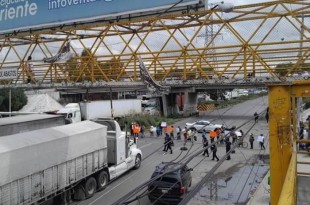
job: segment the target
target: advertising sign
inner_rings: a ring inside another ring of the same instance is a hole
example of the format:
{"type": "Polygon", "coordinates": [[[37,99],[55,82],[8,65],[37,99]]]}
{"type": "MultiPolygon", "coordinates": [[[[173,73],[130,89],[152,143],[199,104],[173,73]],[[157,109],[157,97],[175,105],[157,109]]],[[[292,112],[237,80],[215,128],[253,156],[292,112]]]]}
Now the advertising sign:
{"type": "Polygon", "coordinates": [[[93,20],[100,18],[117,16],[120,15],[146,11],[154,10],[187,5],[198,3],[198,0],[119,0],[0,0],[0,33],[16,30],[21,30],[40,27],[44,27],[69,23],[93,20]]]}
{"type": "Polygon", "coordinates": [[[0,69],[0,80],[15,79],[17,79],[18,75],[18,69],[16,68],[7,68],[3,69],[0,69]]]}

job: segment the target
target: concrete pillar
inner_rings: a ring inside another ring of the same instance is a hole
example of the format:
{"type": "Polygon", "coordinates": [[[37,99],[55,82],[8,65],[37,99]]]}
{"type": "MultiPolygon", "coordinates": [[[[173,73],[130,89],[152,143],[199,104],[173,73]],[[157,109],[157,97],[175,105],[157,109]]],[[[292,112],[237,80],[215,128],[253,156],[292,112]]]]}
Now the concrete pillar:
{"type": "Polygon", "coordinates": [[[197,95],[199,95],[195,92],[185,92],[184,95],[185,93],[184,104],[184,112],[183,110],[184,116],[186,116],[195,115],[197,111],[197,105],[198,101],[197,100],[197,95]]]}
{"type": "Polygon", "coordinates": [[[166,118],[168,115],[168,110],[167,99],[167,95],[162,95],[161,99],[162,98],[163,112],[163,114],[166,118]]]}
{"type": "Polygon", "coordinates": [[[182,94],[185,97],[180,97],[180,93],[171,93],[168,95],[163,95],[162,97],[163,109],[163,113],[165,117],[173,115],[179,115],[188,116],[195,115],[197,110],[197,93],[185,91],[183,91],[182,94]],[[183,110],[179,110],[178,102],[177,98],[182,98],[183,110]]]}
{"type": "Polygon", "coordinates": [[[163,95],[162,97],[163,107],[163,113],[165,117],[177,114],[178,112],[177,110],[176,95],[175,93],[171,93],[167,95],[163,95]]]}

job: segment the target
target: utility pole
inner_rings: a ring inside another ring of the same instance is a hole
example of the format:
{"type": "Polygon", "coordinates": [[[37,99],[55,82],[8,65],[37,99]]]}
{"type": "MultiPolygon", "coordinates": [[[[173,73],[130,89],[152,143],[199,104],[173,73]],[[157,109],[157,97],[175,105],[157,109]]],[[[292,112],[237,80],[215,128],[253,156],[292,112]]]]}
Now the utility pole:
{"type": "Polygon", "coordinates": [[[11,106],[12,108],[11,103],[12,105],[11,100],[11,96],[12,98],[11,93],[11,87],[9,90],[9,115],[11,118],[11,111],[12,113],[11,106]]]}
{"type": "Polygon", "coordinates": [[[310,16],[310,15],[306,15],[302,14],[302,15],[296,17],[301,18],[300,37],[300,42],[299,47],[300,45],[299,49],[300,48],[299,50],[298,57],[302,57],[302,51],[304,38],[305,26],[304,28],[305,23],[304,25],[305,21],[305,18],[309,18],[310,16]]]}
{"type": "Polygon", "coordinates": [[[114,115],[113,106],[112,93],[112,89],[110,86],[110,100],[111,112],[111,116],[114,120],[114,115]]]}
{"type": "MultiPolygon", "coordinates": [[[[209,25],[205,25],[205,46],[206,48],[211,41],[211,44],[209,45],[210,49],[208,49],[206,54],[207,58],[207,59],[212,66],[213,64],[213,71],[215,71],[215,68],[217,63],[217,59],[215,55],[216,53],[215,48],[214,50],[215,45],[214,40],[213,41],[214,36],[213,19],[213,15],[211,14],[209,19],[211,24],[209,25]]],[[[204,7],[206,11],[209,10],[210,10],[208,0],[205,0],[205,4],[204,7]]],[[[214,9],[216,7],[215,5],[214,9]]],[[[215,73],[216,72],[212,73],[215,74],[215,73]]]]}

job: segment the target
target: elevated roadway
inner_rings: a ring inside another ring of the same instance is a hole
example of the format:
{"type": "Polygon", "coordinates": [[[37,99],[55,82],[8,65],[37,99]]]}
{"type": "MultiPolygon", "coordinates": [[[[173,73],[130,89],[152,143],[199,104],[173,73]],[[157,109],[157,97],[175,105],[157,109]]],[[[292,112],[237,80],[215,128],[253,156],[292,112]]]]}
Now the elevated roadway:
{"type": "MultiPolygon", "coordinates": [[[[267,84],[271,84],[288,83],[293,81],[303,79],[300,77],[289,77],[281,79],[276,78],[262,77],[258,78],[245,79],[241,78],[237,79],[225,79],[221,78],[207,79],[181,80],[173,80],[167,79],[163,81],[155,81],[159,84],[163,86],[167,86],[171,88],[171,92],[178,91],[181,89],[191,89],[199,91],[209,90],[224,89],[245,88],[249,88],[266,87],[267,84]]],[[[102,80],[93,82],[89,81],[79,82],[70,82],[68,83],[64,81],[60,83],[27,83],[5,84],[0,85],[0,89],[13,89],[17,88],[32,89],[41,89],[54,88],[60,91],[72,92],[76,92],[80,90],[83,93],[86,89],[90,92],[95,92],[99,91],[104,92],[110,92],[111,89],[115,92],[142,90],[147,91],[147,87],[145,83],[137,81],[128,81],[124,82],[120,81],[104,81],[102,80]]]]}

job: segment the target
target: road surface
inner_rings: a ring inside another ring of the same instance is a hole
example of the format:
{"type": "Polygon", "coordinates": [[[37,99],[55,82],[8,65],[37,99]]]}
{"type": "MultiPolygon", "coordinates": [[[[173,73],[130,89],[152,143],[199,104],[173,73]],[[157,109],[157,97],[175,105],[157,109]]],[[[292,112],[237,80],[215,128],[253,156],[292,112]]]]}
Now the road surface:
{"type": "MultiPolygon", "coordinates": [[[[266,150],[260,150],[257,142],[254,142],[254,149],[244,148],[238,148],[235,153],[231,155],[232,159],[228,161],[225,160],[214,174],[212,178],[192,199],[189,204],[194,205],[207,204],[245,204],[269,168],[267,164],[268,160],[269,148],[268,143],[265,143],[266,150]]],[[[163,155],[163,137],[146,137],[143,139],[139,139],[137,143],[139,148],[142,149],[144,159],[139,169],[131,171],[109,184],[106,189],[95,194],[92,198],[79,202],[75,202],[72,204],[85,205],[108,205],[112,204],[120,198],[143,183],[149,180],[154,169],[160,162],[165,161],[178,160],[202,149],[201,136],[199,133],[197,140],[191,148],[190,142],[187,146],[190,152],[181,152],[180,148],[183,146],[183,141],[175,140],[175,145],[173,148],[173,154],[169,154],[163,155]]],[[[249,121],[246,125],[240,128],[246,133],[250,127],[254,124],[253,112],[262,113],[267,107],[267,97],[260,97],[260,98],[242,103],[232,107],[214,111],[204,116],[189,118],[185,119],[174,124],[174,127],[180,126],[184,128],[186,122],[193,122],[199,119],[205,119],[218,124],[223,124],[227,127],[235,126],[237,127],[243,123],[249,121]]],[[[217,163],[210,158],[199,155],[192,160],[188,166],[193,168],[192,176],[193,180],[191,190],[217,163]]],[[[268,142],[268,128],[264,116],[261,116],[259,120],[249,132],[253,133],[256,139],[259,134],[264,134],[266,138],[266,142],[268,142]]],[[[151,205],[146,195],[140,199],[131,203],[133,205],[137,204],[151,205]]],[[[218,145],[218,153],[219,159],[225,155],[225,145],[218,145]]],[[[244,140],[248,143],[248,135],[244,140]]]]}

